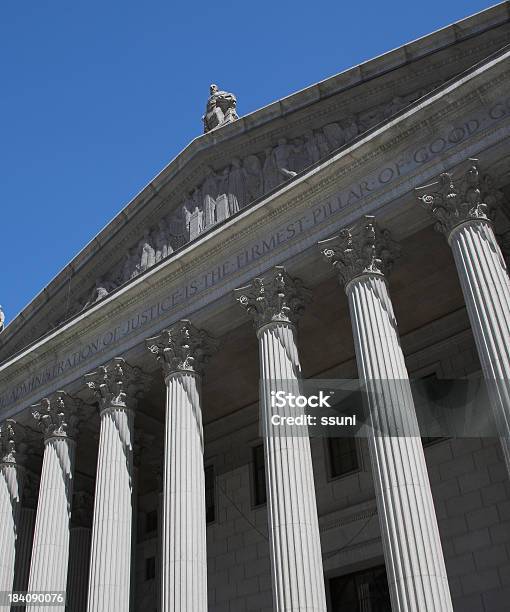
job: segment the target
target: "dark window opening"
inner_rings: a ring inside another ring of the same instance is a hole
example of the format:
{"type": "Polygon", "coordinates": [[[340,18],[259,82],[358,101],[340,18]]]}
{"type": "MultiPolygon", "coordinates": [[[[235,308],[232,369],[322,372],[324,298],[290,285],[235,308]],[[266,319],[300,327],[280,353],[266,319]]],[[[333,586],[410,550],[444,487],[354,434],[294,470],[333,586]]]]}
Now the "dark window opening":
{"type": "Polygon", "coordinates": [[[154,579],[156,575],[156,561],[155,557],[149,557],[151,558],[146,558],[145,571],[145,577],[146,581],[154,579]]]}
{"type": "Polygon", "coordinates": [[[328,438],[328,443],[330,470],[331,477],[338,477],[350,473],[359,469],[358,453],[355,438],[328,438]]]}
{"type": "Polygon", "coordinates": [[[254,497],[254,505],[261,505],[267,503],[266,480],[264,458],[264,448],[262,444],[253,448],[253,475],[254,497]]]}
{"type": "Polygon", "coordinates": [[[209,523],[215,521],[215,475],[213,466],[209,466],[205,468],[205,490],[206,512],[206,522],[209,523]]]}
{"type": "Polygon", "coordinates": [[[363,612],[368,609],[372,612],[391,612],[391,606],[385,566],[379,566],[371,569],[333,578],[329,581],[331,600],[331,612],[363,612]]]}

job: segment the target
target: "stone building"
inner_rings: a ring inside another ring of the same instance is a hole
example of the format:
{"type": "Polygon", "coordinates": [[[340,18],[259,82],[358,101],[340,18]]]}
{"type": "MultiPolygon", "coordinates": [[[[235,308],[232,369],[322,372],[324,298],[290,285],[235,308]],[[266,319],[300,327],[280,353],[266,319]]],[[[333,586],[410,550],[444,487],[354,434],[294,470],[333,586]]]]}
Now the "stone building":
{"type": "Polygon", "coordinates": [[[510,600],[510,487],[508,478],[510,406],[510,283],[505,262],[510,246],[510,3],[505,2],[323,81],[239,119],[235,96],[212,86],[204,120],[205,133],[196,138],[102,230],[0,334],[0,591],[65,591],[70,612],[314,610],[504,612],[510,600]],[[397,427],[399,435],[371,434],[355,437],[260,435],[274,411],[269,394],[302,378],[395,382],[369,401],[370,417],[397,427]],[[427,435],[419,429],[420,405],[408,380],[485,380],[495,429],[492,436],[427,435]]]}

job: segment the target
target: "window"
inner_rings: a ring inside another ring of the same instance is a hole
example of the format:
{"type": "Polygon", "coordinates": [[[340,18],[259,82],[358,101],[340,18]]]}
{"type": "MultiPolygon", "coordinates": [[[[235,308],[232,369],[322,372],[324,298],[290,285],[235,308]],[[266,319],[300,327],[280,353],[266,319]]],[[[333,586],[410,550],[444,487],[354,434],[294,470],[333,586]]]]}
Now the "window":
{"type": "Polygon", "coordinates": [[[368,609],[372,612],[391,612],[391,607],[386,573],[384,565],[370,569],[334,578],[329,581],[331,600],[331,612],[363,612],[368,609]]]}
{"type": "Polygon", "coordinates": [[[206,522],[209,523],[215,521],[215,481],[214,466],[207,466],[205,469],[205,490],[206,512],[206,522]]]}
{"type": "Polygon", "coordinates": [[[146,533],[151,533],[157,531],[158,523],[158,519],[157,510],[153,510],[146,513],[146,533]]]}
{"type": "Polygon", "coordinates": [[[265,504],[267,500],[266,487],[266,481],[264,459],[264,449],[262,444],[253,448],[253,476],[254,498],[254,506],[265,504]]]}
{"type": "Polygon", "coordinates": [[[145,577],[146,581],[154,579],[156,574],[156,568],[155,557],[148,557],[150,558],[146,558],[145,571],[145,577]]]}
{"type": "Polygon", "coordinates": [[[350,473],[359,469],[359,465],[356,441],[354,438],[341,437],[343,438],[327,438],[330,470],[331,477],[338,477],[350,473]]]}

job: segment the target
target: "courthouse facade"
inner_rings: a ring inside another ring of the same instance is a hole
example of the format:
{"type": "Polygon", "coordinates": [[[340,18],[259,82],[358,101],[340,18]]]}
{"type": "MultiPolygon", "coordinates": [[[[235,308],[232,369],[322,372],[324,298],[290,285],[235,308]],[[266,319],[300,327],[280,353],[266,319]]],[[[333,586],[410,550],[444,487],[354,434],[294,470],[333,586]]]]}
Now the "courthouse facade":
{"type": "Polygon", "coordinates": [[[510,598],[510,283],[506,264],[510,242],[510,3],[504,2],[242,117],[235,96],[212,85],[203,121],[204,131],[155,177],[0,334],[0,591],[65,591],[69,612],[335,611],[507,611],[510,598]],[[357,379],[399,382],[369,401],[370,419],[397,427],[398,437],[374,433],[362,438],[261,435],[273,414],[269,393],[300,379],[357,379]],[[491,437],[423,435],[418,426],[420,407],[407,379],[485,379],[496,433],[491,437]]]}

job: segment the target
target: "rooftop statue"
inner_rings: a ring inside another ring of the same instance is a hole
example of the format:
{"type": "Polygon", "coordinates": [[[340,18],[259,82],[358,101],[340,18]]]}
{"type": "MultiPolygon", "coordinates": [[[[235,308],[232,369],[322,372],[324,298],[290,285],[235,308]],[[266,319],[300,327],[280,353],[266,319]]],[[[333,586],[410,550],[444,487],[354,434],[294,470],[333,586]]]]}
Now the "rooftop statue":
{"type": "Polygon", "coordinates": [[[206,113],[203,117],[204,127],[204,134],[216,128],[231,122],[239,118],[236,112],[237,98],[231,93],[219,90],[217,84],[211,84],[210,89],[210,95],[207,102],[206,113]]]}
{"type": "Polygon", "coordinates": [[[1,305],[0,308],[0,332],[2,332],[4,328],[5,318],[5,316],[1,305]]]}

